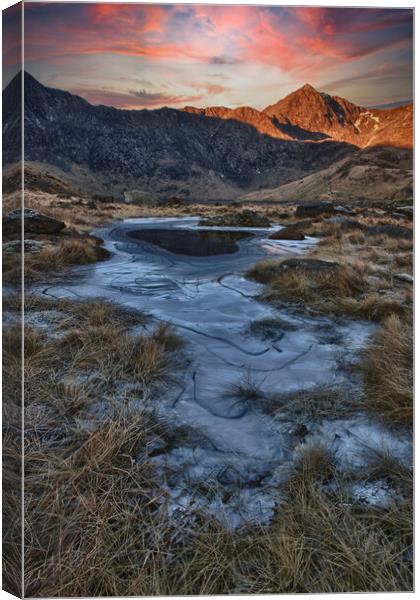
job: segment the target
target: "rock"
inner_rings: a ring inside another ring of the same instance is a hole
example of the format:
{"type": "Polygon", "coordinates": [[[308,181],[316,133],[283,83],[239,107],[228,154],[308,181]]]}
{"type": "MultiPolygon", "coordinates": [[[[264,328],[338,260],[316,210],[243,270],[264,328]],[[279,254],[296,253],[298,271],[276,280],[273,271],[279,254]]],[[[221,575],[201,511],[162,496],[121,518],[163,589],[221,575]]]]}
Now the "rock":
{"type": "Polygon", "coordinates": [[[273,233],[269,237],[269,239],[278,240],[304,240],[305,238],[304,234],[298,230],[299,229],[293,226],[288,226],[290,227],[285,227],[273,233]]]}
{"type": "Polygon", "coordinates": [[[263,214],[247,209],[238,212],[228,213],[211,217],[202,218],[199,222],[199,226],[212,226],[235,227],[244,227],[267,228],[271,226],[269,219],[263,214]]]}
{"type": "Polygon", "coordinates": [[[338,263],[321,260],[317,259],[301,258],[291,258],[283,261],[275,267],[279,270],[288,270],[312,272],[318,273],[319,272],[336,272],[339,267],[338,263]]]}
{"type": "Polygon", "coordinates": [[[304,219],[291,224],[290,226],[301,231],[305,231],[305,230],[310,228],[313,224],[313,221],[310,219],[304,219]]]}
{"type": "Polygon", "coordinates": [[[145,191],[139,190],[128,190],[124,192],[124,202],[128,204],[141,205],[152,206],[157,205],[158,201],[157,197],[150,193],[145,191]]]}
{"type": "Polygon", "coordinates": [[[411,283],[409,284],[414,284],[414,277],[411,275],[407,273],[397,273],[393,275],[394,277],[395,278],[404,282],[411,283]]]}
{"type": "Polygon", "coordinates": [[[334,210],[337,214],[338,213],[353,215],[354,213],[354,211],[353,211],[347,207],[341,206],[343,205],[337,205],[339,206],[335,206],[334,210]]]}
{"type": "MultiPolygon", "coordinates": [[[[23,248],[24,252],[37,253],[41,252],[44,247],[43,242],[28,239],[23,241],[23,248]]],[[[3,254],[14,254],[20,252],[22,248],[22,244],[20,240],[14,240],[9,242],[3,243],[3,254]]]]}
{"type": "Polygon", "coordinates": [[[333,216],[327,219],[326,220],[326,221],[339,224],[343,230],[356,229],[364,229],[364,225],[355,219],[349,219],[345,217],[339,216],[333,216]]]}
{"type": "Polygon", "coordinates": [[[386,224],[384,225],[369,226],[365,228],[365,233],[372,235],[388,235],[386,236],[397,238],[412,239],[413,235],[413,231],[409,228],[396,225],[386,224]]]}
{"type": "Polygon", "coordinates": [[[398,213],[403,215],[407,218],[411,220],[413,220],[413,216],[414,212],[413,206],[397,206],[396,209],[398,213]]]}
{"type": "Polygon", "coordinates": [[[297,206],[295,213],[296,217],[313,217],[318,216],[324,214],[333,214],[335,211],[333,203],[329,202],[321,202],[317,203],[305,204],[297,206]]]}
{"type": "MultiPolygon", "coordinates": [[[[56,234],[66,227],[64,222],[63,222],[34,210],[25,207],[24,212],[24,229],[26,233],[56,234]]],[[[21,232],[22,222],[22,213],[21,209],[16,209],[3,217],[3,234],[18,234],[21,232]]]]}

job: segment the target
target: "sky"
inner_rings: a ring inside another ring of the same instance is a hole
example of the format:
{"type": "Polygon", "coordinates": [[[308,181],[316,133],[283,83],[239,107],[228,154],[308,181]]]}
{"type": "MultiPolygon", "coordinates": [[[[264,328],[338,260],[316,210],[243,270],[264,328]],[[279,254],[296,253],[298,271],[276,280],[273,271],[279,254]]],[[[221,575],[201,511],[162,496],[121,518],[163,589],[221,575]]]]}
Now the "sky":
{"type": "Polygon", "coordinates": [[[413,22],[411,9],[358,8],[234,6],[218,5],[172,5],[85,3],[52,3],[25,3],[25,69],[45,85],[71,91],[93,103],[131,109],[170,107],[222,105],[232,107],[246,105],[262,109],[308,82],[321,91],[341,96],[363,106],[381,105],[412,99],[413,22]]]}

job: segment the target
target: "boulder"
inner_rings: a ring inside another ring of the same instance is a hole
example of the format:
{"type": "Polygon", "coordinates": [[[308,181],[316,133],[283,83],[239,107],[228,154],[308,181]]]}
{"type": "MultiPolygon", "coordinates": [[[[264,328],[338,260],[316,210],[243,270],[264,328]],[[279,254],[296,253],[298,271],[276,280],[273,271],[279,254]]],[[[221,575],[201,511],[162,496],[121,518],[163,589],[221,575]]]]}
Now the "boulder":
{"type": "Polygon", "coordinates": [[[284,271],[290,270],[295,271],[300,271],[316,273],[323,272],[328,272],[332,273],[337,271],[339,267],[338,263],[318,259],[302,258],[291,258],[283,261],[280,264],[276,265],[277,270],[284,271]]]}
{"type": "MultiPolygon", "coordinates": [[[[32,209],[26,208],[23,210],[24,224],[24,229],[25,233],[56,234],[66,227],[64,222],[48,216],[32,209]]],[[[14,234],[20,234],[22,226],[22,213],[21,209],[16,209],[3,217],[3,235],[14,234]]]]}
{"type": "Polygon", "coordinates": [[[412,284],[414,284],[414,278],[411,274],[405,273],[396,273],[392,276],[397,279],[404,282],[412,284]]]}
{"type": "Polygon", "coordinates": [[[319,202],[317,203],[303,204],[296,207],[296,211],[295,213],[296,217],[304,217],[302,218],[310,217],[314,217],[325,214],[334,214],[335,211],[333,203],[329,202],[319,202]]]}
{"type": "MultiPolygon", "coordinates": [[[[23,248],[24,252],[37,253],[41,252],[44,247],[44,243],[36,240],[32,240],[28,239],[23,241],[23,248]]],[[[20,240],[14,240],[2,244],[3,254],[14,254],[20,252],[22,248],[22,244],[20,240]]]]}
{"type": "Polygon", "coordinates": [[[372,235],[386,235],[390,237],[397,238],[412,239],[413,235],[413,231],[409,228],[397,225],[387,224],[382,225],[369,226],[365,228],[365,233],[372,235]]]}
{"type": "Polygon", "coordinates": [[[414,211],[413,206],[400,206],[396,207],[397,212],[405,217],[410,220],[413,220],[414,211]]]}
{"type": "Polygon", "coordinates": [[[314,222],[310,219],[304,219],[291,224],[290,226],[301,231],[305,231],[307,229],[311,228],[314,222]]]}
{"type": "Polygon", "coordinates": [[[326,221],[339,224],[341,229],[345,230],[356,229],[364,229],[364,225],[355,219],[350,219],[346,217],[338,216],[333,216],[325,220],[326,221]]]}
{"type": "Polygon", "coordinates": [[[290,227],[285,227],[273,233],[269,237],[269,239],[276,240],[296,240],[300,241],[305,239],[304,234],[297,228],[293,226],[288,226],[290,227]]]}
{"type": "Polygon", "coordinates": [[[269,219],[263,214],[247,209],[238,212],[226,213],[226,214],[203,218],[199,222],[199,226],[205,227],[206,226],[240,227],[267,228],[271,226],[269,219]]]}

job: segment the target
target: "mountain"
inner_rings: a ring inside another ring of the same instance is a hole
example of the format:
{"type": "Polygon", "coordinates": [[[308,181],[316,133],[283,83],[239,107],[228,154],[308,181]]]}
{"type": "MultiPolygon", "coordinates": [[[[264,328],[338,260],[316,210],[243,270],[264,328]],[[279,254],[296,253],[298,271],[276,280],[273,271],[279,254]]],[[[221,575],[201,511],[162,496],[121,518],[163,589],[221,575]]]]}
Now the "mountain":
{"type": "Polygon", "coordinates": [[[287,201],[294,202],[301,201],[326,200],[333,201],[339,204],[378,205],[390,204],[402,202],[410,203],[413,196],[413,177],[411,152],[400,148],[385,148],[377,146],[365,149],[339,160],[326,168],[278,187],[250,192],[241,197],[242,201],[250,202],[271,201],[287,201]]]}
{"type": "Polygon", "coordinates": [[[202,109],[191,107],[184,107],[186,112],[224,119],[234,119],[251,125],[261,132],[276,138],[287,140],[313,141],[330,140],[350,143],[360,148],[383,145],[406,148],[413,147],[413,103],[405,103],[392,109],[366,109],[338,96],[332,96],[318,91],[308,83],[262,111],[245,106],[234,109],[223,107],[210,107],[202,109]]]}
{"type": "MultiPolygon", "coordinates": [[[[276,188],[322,170],[359,151],[359,146],[376,144],[396,146],[409,145],[409,132],[412,127],[412,107],[402,107],[390,111],[366,110],[342,99],[321,94],[310,86],[305,86],[262,112],[250,107],[231,109],[223,107],[145,110],[121,110],[105,106],[93,106],[83,99],[68,92],[44,86],[25,72],[24,122],[25,160],[50,166],[73,183],[87,190],[120,196],[127,189],[140,189],[164,197],[171,195],[200,200],[233,199],[253,191],[276,188]]],[[[11,143],[3,144],[3,160],[7,165],[19,160],[19,144],[12,140],[20,140],[19,109],[15,99],[19,92],[20,78],[19,74],[3,92],[4,113],[2,127],[11,143]]]]}
{"type": "Polygon", "coordinates": [[[277,103],[265,108],[263,112],[279,124],[286,126],[298,127],[318,135],[320,140],[328,138],[338,141],[347,142],[362,148],[383,145],[409,148],[413,146],[413,107],[412,103],[392,109],[368,109],[354,104],[338,96],[332,96],[318,91],[310,85],[306,84],[277,103]]]}

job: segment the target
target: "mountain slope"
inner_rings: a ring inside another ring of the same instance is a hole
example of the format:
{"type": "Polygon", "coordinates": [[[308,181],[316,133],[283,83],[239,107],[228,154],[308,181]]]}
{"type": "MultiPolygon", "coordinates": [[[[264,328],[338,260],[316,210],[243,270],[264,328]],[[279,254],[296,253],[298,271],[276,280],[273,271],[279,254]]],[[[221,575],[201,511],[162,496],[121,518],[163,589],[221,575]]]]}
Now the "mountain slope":
{"type": "Polygon", "coordinates": [[[367,109],[356,105],[338,96],[331,96],[325,93],[321,93],[311,86],[307,84],[275,104],[267,107],[263,112],[281,126],[297,127],[318,135],[320,140],[328,137],[337,141],[345,141],[362,148],[377,145],[388,145],[396,147],[413,147],[413,105],[409,104],[395,109],[367,109]]]}
{"type": "MultiPolygon", "coordinates": [[[[81,98],[66,92],[45,87],[28,74],[25,74],[25,160],[50,164],[70,173],[81,175],[87,180],[93,175],[100,186],[109,193],[110,188],[117,193],[134,187],[163,195],[176,194],[185,197],[192,197],[197,194],[203,199],[217,199],[234,198],[248,190],[279,185],[327,166],[355,149],[348,144],[328,142],[320,144],[284,140],[262,133],[254,126],[232,119],[212,118],[184,111],[165,108],[157,110],[121,110],[104,106],[93,106],[81,98]]],[[[6,164],[18,159],[16,155],[6,147],[4,157],[6,164]]],[[[4,92],[7,101],[8,87],[4,92]]]]}
{"type": "MultiPolygon", "coordinates": [[[[170,195],[203,200],[221,200],[234,199],[259,190],[275,189],[323,170],[338,162],[359,152],[359,147],[389,146],[403,148],[412,144],[412,105],[389,110],[367,110],[338,97],[320,93],[308,84],[262,112],[250,107],[231,109],[223,107],[145,110],[121,110],[105,106],[93,106],[83,99],[68,92],[46,87],[25,72],[25,160],[54,167],[67,174],[69,181],[91,191],[121,196],[124,190],[139,189],[164,197],[170,195]]],[[[3,92],[4,111],[3,129],[11,140],[20,138],[20,110],[15,100],[19,84],[19,74],[3,92]]],[[[6,165],[19,161],[19,146],[12,143],[3,145],[3,159],[6,165]]]]}
{"type": "Polygon", "coordinates": [[[356,203],[361,204],[375,204],[382,205],[402,201],[411,203],[413,195],[413,181],[412,156],[409,150],[375,147],[368,148],[343,159],[326,168],[276,188],[254,191],[244,195],[240,200],[252,202],[271,201],[287,202],[323,200],[333,201],[340,204],[356,203]]]}

